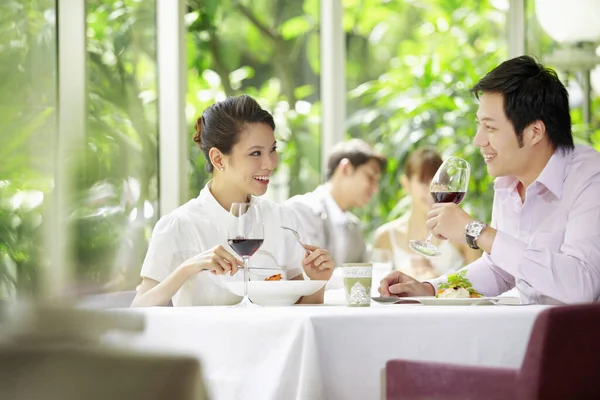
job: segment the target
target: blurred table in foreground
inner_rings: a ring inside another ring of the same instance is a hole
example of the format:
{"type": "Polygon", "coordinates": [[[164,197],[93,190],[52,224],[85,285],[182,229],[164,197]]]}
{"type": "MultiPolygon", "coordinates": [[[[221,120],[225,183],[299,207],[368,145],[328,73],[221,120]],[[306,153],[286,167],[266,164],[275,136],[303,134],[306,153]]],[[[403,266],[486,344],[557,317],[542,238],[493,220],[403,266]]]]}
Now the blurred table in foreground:
{"type": "Polygon", "coordinates": [[[225,307],[154,308],[116,311],[127,313],[141,313],[146,316],[146,332],[135,335],[114,334],[106,337],[106,341],[141,349],[173,351],[198,357],[202,361],[204,377],[212,400],[243,399],[379,399],[381,395],[381,374],[387,360],[394,358],[433,361],[449,361],[460,364],[518,367],[521,363],[535,318],[546,306],[508,306],[444,307],[413,305],[374,305],[369,308],[352,308],[331,305],[244,309],[225,307]]]}
{"type": "Polygon", "coordinates": [[[374,305],[369,308],[348,308],[343,306],[324,305],[245,309],[222,307],[154,308],[116,311],[127,313],[141,313],[146,316],[146,331],[136,335],[113,334],[106,337],[106,341],[141,349],[173,351],[195,356],[201,360],[205,379],[211,399],[219,400],[242,399],[345,399],[379,399],[381,395],[382,371],[387,360],[397,358],[493,366],[518,367],[521,363],[535,318],[546,306],[493,306],[463,307],[407,305],[374,305]]]}

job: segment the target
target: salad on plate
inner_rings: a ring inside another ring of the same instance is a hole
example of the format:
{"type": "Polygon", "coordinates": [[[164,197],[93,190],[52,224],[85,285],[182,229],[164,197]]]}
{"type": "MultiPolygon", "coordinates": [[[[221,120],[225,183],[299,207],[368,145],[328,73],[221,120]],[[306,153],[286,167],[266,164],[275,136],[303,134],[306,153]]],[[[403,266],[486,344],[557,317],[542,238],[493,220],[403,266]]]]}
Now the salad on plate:
{"type": "Polygon", "coordinates": [[[449,274],[446,283],[439,284],[436,298],[480,298],[484,296],[473,288],[471,282],[466,277],[466,270],[464,270],[449,274]]]}

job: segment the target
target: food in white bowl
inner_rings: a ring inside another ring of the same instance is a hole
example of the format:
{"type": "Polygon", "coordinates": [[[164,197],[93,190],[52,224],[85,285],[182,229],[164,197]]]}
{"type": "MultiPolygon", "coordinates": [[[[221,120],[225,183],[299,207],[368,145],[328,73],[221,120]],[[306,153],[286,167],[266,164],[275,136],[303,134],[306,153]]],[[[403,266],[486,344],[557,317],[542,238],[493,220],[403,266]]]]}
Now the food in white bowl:
{"type": "Polygon", "coordinates": [[[278,281],[282,280],[282,274],[274,274],[264,279],[264,281],[278,281]]]}
{"type": "MultiPolygon", "coordinates": [[[[273,280],[269,281],[261,280],[248,281],[248,292],[250,300],[256,304],[264,306],[287,306],[295,304],[301,297],[313,294],[323,287],[327,281],[311,280],[273,280]]],[[[225,283],[228,290],[239,296],[243,296],[244,292],[244,281],[234,281],[225,283]]]]}
{"type": "MultiPolygon", "coordinates": [[[[249,281],[285,280],[287,279],[287,271],[279,269],[263,268],[249,268],[249,281]]],[[[235,275],[236,281],[239,280],[243,281],[243,268],[240,267],[239,272],[235,275]]]]}

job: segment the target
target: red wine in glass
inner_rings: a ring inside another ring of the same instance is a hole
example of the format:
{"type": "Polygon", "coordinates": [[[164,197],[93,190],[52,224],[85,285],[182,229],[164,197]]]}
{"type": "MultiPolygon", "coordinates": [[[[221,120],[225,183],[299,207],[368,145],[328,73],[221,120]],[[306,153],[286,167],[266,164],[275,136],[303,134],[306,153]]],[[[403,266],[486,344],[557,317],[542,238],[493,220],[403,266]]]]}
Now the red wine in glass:
{"type": "MultiPolygon", "coordinates": [[[[450,157],[440,166],[430,184],[430,194],[436,203],[452,203],[459,204],[465,196],[468,187],[470,174],[470,166],[468,162],[458,157],[450,157]]],[[[424,256],[431,257],[435,257],[441,254],[440,250],[430,242],[433,236],[431,231],[425,240],[409,240],[409,247],[416,252],[424,256]]]]}
{"type": "Polygon", "coordinates": [[[241,257],[251,257],[260,247],[263,243],[264,239],[245,239],[242,238],[238,239],[229,239],[228,242],[235,252],[241,257]]]}
{"type": "Polygon", "coordinates": [[[264,233],[264,228],[262,216],[259,208],[256,204],[248,203],[232,203],[230,210],[230,217],[228,227],[227,239],[228,243],[238,255],[242,258],[244,267],[244,297],[237,307],[250,307],[255,306],[251,301],[248,294],[249,270],[249,258],[263,245],[264,233]]]}
{"type": "Polygon", "coordinates": [[[436,203],[451,203],[460,204],[464,198],[466,193],[464,192],[431,192],[431,195],[436,203]]]}

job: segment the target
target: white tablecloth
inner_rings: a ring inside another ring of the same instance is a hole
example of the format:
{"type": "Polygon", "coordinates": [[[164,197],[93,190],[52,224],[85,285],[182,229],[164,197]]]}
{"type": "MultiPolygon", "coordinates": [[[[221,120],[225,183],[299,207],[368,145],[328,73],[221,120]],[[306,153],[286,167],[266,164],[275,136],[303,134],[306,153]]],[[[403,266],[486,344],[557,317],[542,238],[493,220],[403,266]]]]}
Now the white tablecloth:
{"type": "Polygon", "coordinates": [[[142,348],[180,352],[197,356],[202,362],[205,379],[213,400],[249,399],[309,399],[381,399],[382,374],[386,361],[395,358],[449,362],[461,364],[518,367],[521,363],[533,323],[543,306],[495,306],[461,307],[409,305],[375,305],[369,308],[349,308],[342,306],[325,305],[246,309],[222,307],[158,308],[118,311],[143,313],[148,321],[144,334],[133,336],[113,334],[106,341],[142,348]]]}

